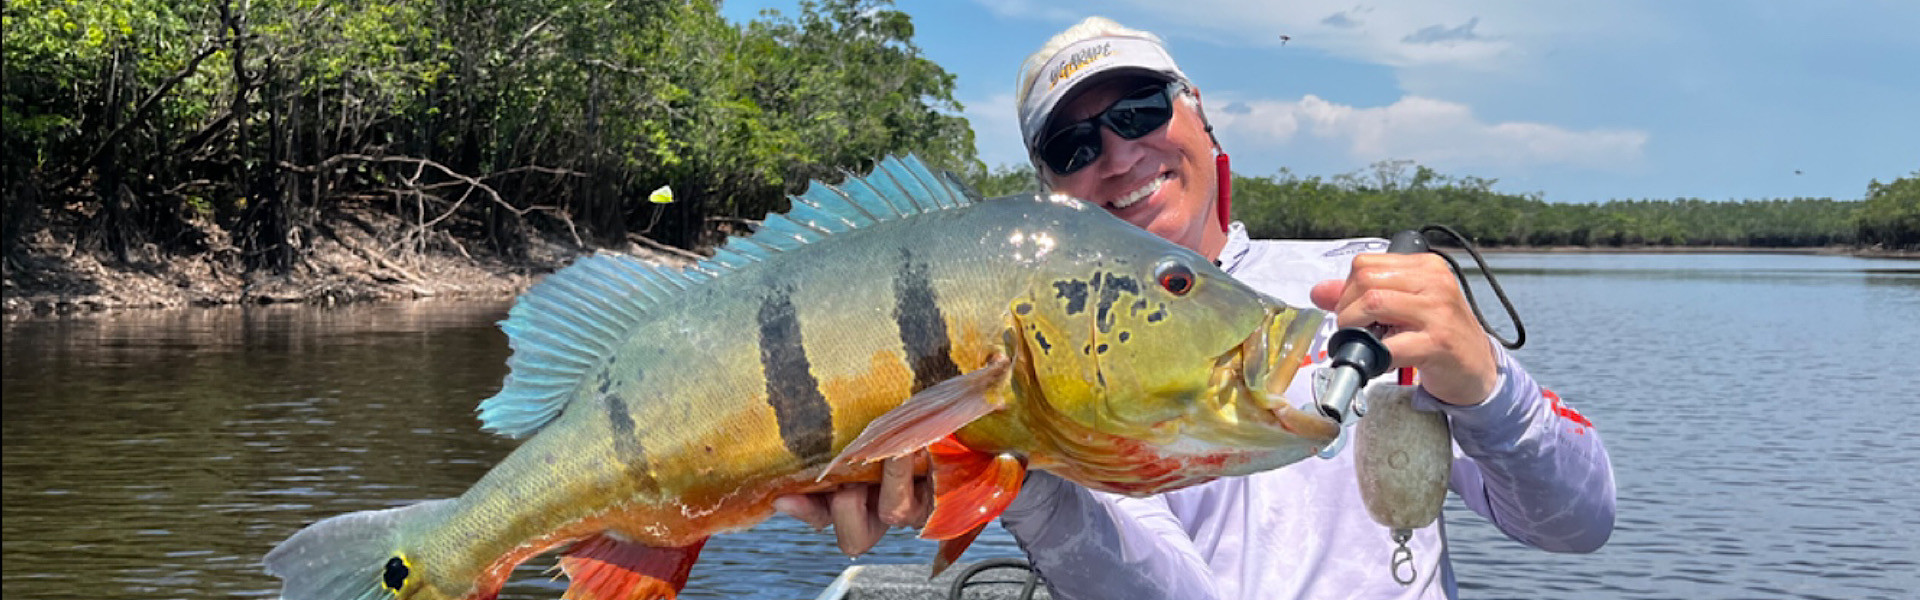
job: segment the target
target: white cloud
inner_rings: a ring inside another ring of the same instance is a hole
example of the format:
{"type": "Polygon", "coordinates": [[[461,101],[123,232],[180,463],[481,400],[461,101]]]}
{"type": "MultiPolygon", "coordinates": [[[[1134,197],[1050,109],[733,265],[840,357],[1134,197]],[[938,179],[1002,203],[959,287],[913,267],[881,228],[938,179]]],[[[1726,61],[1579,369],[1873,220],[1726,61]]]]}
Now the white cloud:
{"type": "Polygon", "coordinates": [[[1602,129],[1577,131],[1547,124],[1517,121],[1493,123],[1482,122],[1467,105],[1410,95],[1384,107],[1359,107],[1337,104],[1309,94],[1298,101],[1233,101],[1211,117],[1228,145],[1245,144],[1264,146],[1328,142],[1362,164],[1387,159],[1409,159],[1434,167],[1467,168],[1533,166],[1567,166],[1604,170],[1626,170],[1642,163],[1649,136],[1645,131],[1602,129]]]}
{"type": "Polygon", "coordinates": [[[1447,66],[1489,70],[1505,68],[1564,39],[1605,37],[1625,43],[1648,26],[1632,3],[1576,3],[1487,0],[1440,3],[1423,0],[1214,0],[1097,2],[1088,0],[975,0],[1002,17],[1031,18],[1068,23],[1090,14],[1106,15],[1128,26],[1149,29],[1165,37],[1205,39],[1237,47],[1279,46],[1285,34],[1288,46],[1308,48],[1355,61],[1401,68],[1447,66]]]}
{"type": "MultiPolygon", "coordinates": [[[[1228,101],[1212,116],[1229,148],[1313,147],[1321,153],[1342,154],[1361,164],[1388,159],[1412,159],[1426,165],[1466,170],[1523,166],[1563,166],[1617,172],[1644,166],[1649,133],[1634,129],[1571,129],[1550,123],[1523,121],[1484,121],[1465,100],[1491,98],[1516,81],[1540,81],[1543,57],[1566,45],[1604,39],[1610,44],[1629,44],[1638,36],[1658,35],[1659,26],[1633,19],[1635,3],[1547,3],[1489,0],[1437,3],[1420,0],[1188,0],[1178,3],[1150,0],[1095,2],[1087,0],[975,0],[1001,16],[1056,22],[1061,28],[1091,14],[1107,15],[1124,25],[1149,29],[1178,45],[1195,41],[1236,48],[1279,47],[1285,34],[1289,52],[1309,52],[1393,69],[1403,97],[1385,106],[1366,107],[1337,104],[1309,94],[1296,101],[1252,100],[1254,83],[1227,78],[1202,83],[1228,101]]],[[[1024,161],[1004,97],[970,105],[983,161],[1024,161]]]]}

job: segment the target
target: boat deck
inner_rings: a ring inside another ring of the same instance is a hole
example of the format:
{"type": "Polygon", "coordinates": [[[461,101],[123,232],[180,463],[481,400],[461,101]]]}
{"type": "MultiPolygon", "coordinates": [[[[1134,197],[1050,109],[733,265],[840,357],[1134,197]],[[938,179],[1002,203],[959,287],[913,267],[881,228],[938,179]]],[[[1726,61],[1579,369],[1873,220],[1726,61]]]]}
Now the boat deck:
{"type": "Polygon", "coordinates": [[[924,564],[856,565],[848,568],[815,600],[994,600],[1051,599],[1046,586],[1023,559],[990,559],[972,563],[955,564],[940,576],[931,580],[927,576],[931,566],[924,564]]]}

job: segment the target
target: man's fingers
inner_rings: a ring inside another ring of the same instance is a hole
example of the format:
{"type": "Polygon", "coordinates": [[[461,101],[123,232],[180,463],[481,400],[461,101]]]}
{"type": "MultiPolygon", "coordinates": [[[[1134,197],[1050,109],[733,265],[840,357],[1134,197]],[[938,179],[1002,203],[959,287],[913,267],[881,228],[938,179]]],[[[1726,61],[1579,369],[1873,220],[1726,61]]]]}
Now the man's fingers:
{"type": "Polygon", "coordinates": [[[1331,311],[1335,310],[1345,288],[1345,280],[1331,279],[1319,282],[1311,288],[1310,296],[1312,303],[1317,307],[1323,310],[1331,311]]]}
{"type": "Polygon", "coordinates": [[[859,556],[873,547],[885,532],[886,527],[872,508],[874,486],[867,484],[849,484],[833,492],[829,502],[838,544],[842,552],[849,556],[859,556]]]}
{"type": "Polygon", "coordinates": [[[920,512],[919,497],[915,490],[916,480],[914,476],[915,460],[912,456],[887,459],[884,463],[878,506],[881,519],[886,525],[895,526],[914,525],[915,516],[920,512]]]}
{"type": "Polygon", "coordinates": [[[774,502],[774,510],[805,522],[816,530],[820,530],[832,524],[832,517],[828,508],[826,499],[817,495],[790,495],[777,498],[774,502]]]}

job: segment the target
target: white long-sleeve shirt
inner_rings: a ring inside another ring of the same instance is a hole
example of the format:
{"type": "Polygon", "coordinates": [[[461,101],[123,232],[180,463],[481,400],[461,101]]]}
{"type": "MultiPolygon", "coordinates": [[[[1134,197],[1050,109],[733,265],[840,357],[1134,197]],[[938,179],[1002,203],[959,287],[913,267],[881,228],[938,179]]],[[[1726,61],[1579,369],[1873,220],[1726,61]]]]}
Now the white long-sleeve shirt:
{"type": "MultiPolygon", "coordinates": [[[[1066,599],[1454,598],[1457,588],[1446,552],[1443,520],[1415,531],[1410,544],[1416,572],[1412,585],[1396,583],[1391,564],[1396,547],[1387,528],[1372,521],[1360,496],[1351,447],[1331,459],[1310,458],[1286,467],[1140,498],[1087,490],[1045,472],[1033,472],[1002,520],[1046,580],[1054,597],[1066,599]]],[[[1611,534],[1616,496],[1609,458],[1592,424],[1538,385],[1504,349],[1497,348],[1500,383],[1484,402],[1471,406],[1446,405],[1419,390],[1414,405],[1442,411],[1451,421],[1456,453],[1448,486],[1465,504],[1517,541],[1550,551],[1584,552],[1599,548],[1611,534]]],[[[1251,241],[1236,222],[1220,259],[1228,273],[1259,290],[1295,306],[1310,306],[1309,289],[1320,280],[1346,278],[1355,253],[1384,251],[1385,240],[1251,241]]],[[[1311,405],[1313,371],[1326,367],[1324,341],[1336,328],[1330,318],[1316,343],[1316,362],[1300,371],[1285,396],[1298,407],[1311,405]]]]}

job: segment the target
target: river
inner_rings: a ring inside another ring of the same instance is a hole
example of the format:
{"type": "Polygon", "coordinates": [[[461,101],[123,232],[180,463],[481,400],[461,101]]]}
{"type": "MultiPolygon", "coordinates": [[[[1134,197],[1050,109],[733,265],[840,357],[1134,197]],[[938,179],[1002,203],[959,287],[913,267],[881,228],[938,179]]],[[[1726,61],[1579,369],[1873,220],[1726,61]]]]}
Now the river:
{"type": "MultiPolygon", "coordinates": [[[[1906,385],[1920,370],[1911,344],[1920,337],[1920,262],[1801,255],[1499,254],[1490,259],[1529,327],[1530,342],[1518,355],[1536,376],[1596,423],[1612,454],[1619,488],[1619,523],[1610,544],[1592,555],[1554,555],[1526,549],[1450,499],[1447,523],[1463,598],[1906,598],[1920,583],[1920,395],[1906,385]]],[[[513,446],[478,430],[471,407],[500,386],[508,350],[496,323],[506,305],[426,302],[396,305],[195,309],[8,321],[3,327],[4,571],[0,592],[5,598],[115,600],[273,596],[278,582],[260,570],[259,557],[275,543],[312,520],[347,511],[390,507],[459,493],[513,446]]],[[[810,598],[852,561],[838,555],[831,539],[790,519],[776,518],[749,532],[718,536],[708,546],[683,598],[810,598]]],[[[859,563],[924,563],[934,547],[899,530],[859,563]]],[[[550,558],[522,567],[504,598],[557,598],[563,585],[541,574],[550,558]]],[[[964,560],[1020,555],[1007,533],[993,528],[964,560]]]]}

